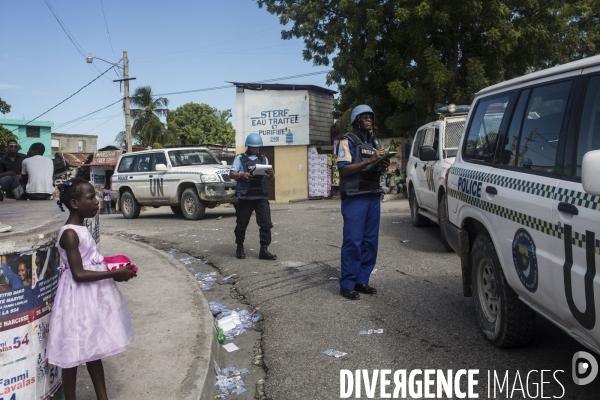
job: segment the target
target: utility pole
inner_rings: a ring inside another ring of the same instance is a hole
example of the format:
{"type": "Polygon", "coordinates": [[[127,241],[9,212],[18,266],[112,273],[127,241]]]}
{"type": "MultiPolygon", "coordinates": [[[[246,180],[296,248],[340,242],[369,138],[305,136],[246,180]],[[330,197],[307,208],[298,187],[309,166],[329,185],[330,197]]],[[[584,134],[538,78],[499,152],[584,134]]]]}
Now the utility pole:
{"type": "Polygon", "coordinates": [[[132,151],[131,125],[130,112],[130,104],[129,81],[137,78],[129,78],[129,69],[127,52],[125,49],[123,52],[123,67],[119,66],[118,63],[113,63],[98,57],[92,57],[91,52],[86,58],[86,63],[92,63],[94,58],[96,58],[112,65],[123,69],[123,79],[112,80],[114,82],[124,82],[124,109],[125,117],[126,133],[126,137],[127,153],[131,153],[132,151]]]}
{"type": "Polygon", "coordinates": [[[129,80],[128,68],[129,70],[127,50],[123,50],[123,66],[124,74],[123,78],[124,84],[124,94],[125,120],[126,134],[127,150],[127,154],[132,152],[131,122],[130,115],[130,103],[129,80]]]}

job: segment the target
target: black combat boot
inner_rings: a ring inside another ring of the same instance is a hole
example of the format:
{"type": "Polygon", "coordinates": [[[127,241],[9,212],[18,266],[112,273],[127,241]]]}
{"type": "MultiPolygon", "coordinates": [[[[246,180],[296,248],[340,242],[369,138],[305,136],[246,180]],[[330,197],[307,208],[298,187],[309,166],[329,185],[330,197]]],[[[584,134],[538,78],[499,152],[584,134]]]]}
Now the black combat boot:
{"type": "Polygon", "coordinates": [[[277,256],[272,254],[268,251],[268,246],[266,245],[261,245],[259,256],[259,259],[272,260],[276,260],[277,258],[277,256]]]}
{"type": "Polygon", "coordinates": [[[238,244],[237,246],[236,253],[236,257],[239,259],[244,259],[246,258],[244,250],[244,248],[243,244],[238,244]]]}

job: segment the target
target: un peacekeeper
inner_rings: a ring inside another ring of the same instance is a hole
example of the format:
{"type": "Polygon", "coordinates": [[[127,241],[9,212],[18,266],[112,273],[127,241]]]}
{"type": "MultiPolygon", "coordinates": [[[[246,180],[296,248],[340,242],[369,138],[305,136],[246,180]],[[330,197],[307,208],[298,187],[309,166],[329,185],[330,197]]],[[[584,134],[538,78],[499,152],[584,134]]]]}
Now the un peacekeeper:
{"type": "Polygon", "coordinates": [[[252,175],[252,171],[257,164],[268,165],[268,160],[265,156],[260,154],[260,149],[263,145],[262,137],[256,133],[252,133],[247,136],[245,143],[247,149],[245,153],[237,155],[232,164],[229,176],[237,181],[236,192],[238,199],[236,210],[236,226],[234,231],[237,245],[236,256],[239,260],[245,258],[244,245],[245,233],[253,211],[256,211],[256,220],[259,227],[260,246],[259,259],[276,260],[276,256],[267,251],[271,241],[271,230],[273,226],[271,220],[271,216],[265,177],[271,180],[274,176],[273,168],[265,171],[265,175],[252,175]]]}
{"type": "Polygon", "coordinates": [[[337,152],[338,156],[337,165],[340,172],[340,192],[342,201],[341,210],[344,222],[343,233],[343,242],[341,252],[341,263],[340,292],[343,297],[357,301],[360,297],[359,293],[373,295],[378,291],[369,285],[370,275],[376,263],[380,220],[380,204],[383,191],[380,185],[380,178],[382,174],[389,166],[389,162],[382,162],[380,167],[370,171],[363,171],[367,166],[376,161],[384,155],[373,132],[375,114],[368,105],[359,105],[353,109],[351,114],[352,132],[345,133],[339,142],[337,152]]]}

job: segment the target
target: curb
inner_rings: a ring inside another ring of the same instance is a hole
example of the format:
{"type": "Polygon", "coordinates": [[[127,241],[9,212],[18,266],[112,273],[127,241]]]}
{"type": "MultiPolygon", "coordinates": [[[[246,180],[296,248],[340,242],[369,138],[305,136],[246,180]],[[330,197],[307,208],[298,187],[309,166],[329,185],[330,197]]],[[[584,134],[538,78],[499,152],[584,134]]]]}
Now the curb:
{"type": "Polygon", "coordinates": [[[161,250],[159,250],[150,245],[116,235],[105,234],[111,236],[146,249],[149,252],[153,252],[159,257],[163,258],[166,262],[183,273],[189,283],[193,285],[195,294],[195,302],[196,306],[199,310],[200,318],[204,328],[199,334],[197,340],[196,348],[192,350],[195,356],[196,362],[190,368],[180,388],[181,399],[190,400],[208,400],[213,398],[214,394],[214,374],[212,374],[214,362],[218,359],[219,346],[216,337],[213,318],[208,302],[204,296],[197,283],[185,268],[185,267],[161,250]]]}

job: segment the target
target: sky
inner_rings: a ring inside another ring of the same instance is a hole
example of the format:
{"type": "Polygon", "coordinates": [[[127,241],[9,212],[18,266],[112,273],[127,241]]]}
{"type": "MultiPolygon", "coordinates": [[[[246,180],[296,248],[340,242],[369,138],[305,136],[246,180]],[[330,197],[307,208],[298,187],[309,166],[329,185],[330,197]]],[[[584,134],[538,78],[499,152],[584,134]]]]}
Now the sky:
{"type": "Polygon", "coordinates": [[[303,39],[281,40],[281,32],[284,28],[277,17],[258,7],[255,0],[179,0],[168,2],[153,0],[20,0],[0,2],[0,13],[3,17],[2,42],[0,49],[0,98],[12,106],[11,112],[0,118],[48,121],[55,123],[52,132],[98,135],[98,148],[113,144],[116,134],[126,129],[122,103],[122,87],[112,80],[122,78],[113,69],[86,87],[82,88],[112,66],[98,58],[117,64],[127,49],[129,60],[129,76],[137,79],[130,81],[131,94],[138,86],[150,86],[155,94],[165,94],[171,110],[188,102],[205,103],[222,110],[231,108],[233,115],[231,121],[235,128],[235,87],[182,94],[169,93],[226,86],[228,82],[254,82],[314,73],[315,75],[276,82],[315,85],[338,90],[326,84],[326,66],[316,66],[302,59],[303,39]],[[89,65],[84,58],[89,53],[97,58],[89,65]],[[85,116],[112,103],[116,103],[92,115],[85,116]],[[58,104],[81,89],[78,93],[58,106],[58,104]],[[36,117],[55,106],[57,107],[40,117],[36,117]],[[70,35],[65,34],[59,20],[70,35]]]}

